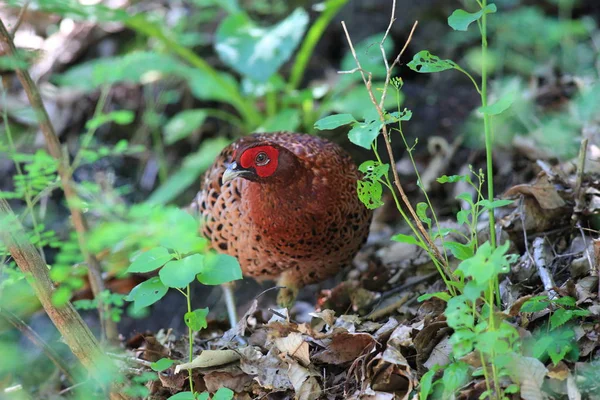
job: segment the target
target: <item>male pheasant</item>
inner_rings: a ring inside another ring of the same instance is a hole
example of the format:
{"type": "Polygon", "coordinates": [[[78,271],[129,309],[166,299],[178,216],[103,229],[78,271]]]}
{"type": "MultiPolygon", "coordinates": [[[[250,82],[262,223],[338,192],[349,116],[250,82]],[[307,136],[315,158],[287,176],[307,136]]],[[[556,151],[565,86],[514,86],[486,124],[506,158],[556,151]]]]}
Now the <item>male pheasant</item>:
{"type": "Polygon", "coordinates": [[[237,257],[244,275],[259,279],[278,279],[278,284],[287,288],[279,293],[278,302],[286,307],[292,304],[300,287],[321,281],[336,274],[341,268],[349,264],[367,238],[372,212],[363,205],[357,196],[357,182],[361,176],[350,156],[338,145],[318,137],[300,133],[278,132],[255,134],[241,138],[223,150],[205,176],[203,186],[192,206],[199,211],[202,221],[201,229],[215,250],[237,257]]]}

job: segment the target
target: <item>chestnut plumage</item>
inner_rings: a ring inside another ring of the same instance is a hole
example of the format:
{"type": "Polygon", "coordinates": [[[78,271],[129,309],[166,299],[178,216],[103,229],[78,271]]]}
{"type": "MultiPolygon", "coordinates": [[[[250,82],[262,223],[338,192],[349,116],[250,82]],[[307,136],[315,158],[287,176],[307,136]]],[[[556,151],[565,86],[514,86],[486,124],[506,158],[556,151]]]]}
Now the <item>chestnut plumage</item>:
{"type": "Polygon", "coordinates": [[[205,175],[203,185],[193,205],[198,209],[202,219],[201,230],[216,250],[237,257],[245,275],[259,279],[279,279],[279,283],[291,291],[280,298],[281,304],[293,299],[298,288],[330,277],[349,264],[367,237],[372,213],[358,199],[356,189],[360,173],[348,154],[340,146],[318,137],[300,133],[279,132],[251,135],[240,139],[225,148],[205,175]]]}

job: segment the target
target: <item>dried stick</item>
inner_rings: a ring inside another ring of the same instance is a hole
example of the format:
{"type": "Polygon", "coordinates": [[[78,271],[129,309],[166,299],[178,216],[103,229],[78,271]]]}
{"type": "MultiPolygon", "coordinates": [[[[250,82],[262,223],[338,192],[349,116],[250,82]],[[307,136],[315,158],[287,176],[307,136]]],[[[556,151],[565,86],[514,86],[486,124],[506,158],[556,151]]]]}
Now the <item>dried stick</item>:
{"type": "Polygon", "coordinates": [[[382,99],[380,103],[377,102],[372,89],[371,76],[367,78],[358,58],[350,36],[344,21],[341,22],[349,46],[357,66],[356,70],[360,73],[371,100],[377,111],[382,123],[382,132],[390,161],[394,184],[403,202],[413,218],[419,231],[428,245],[437,260],[445,267],[446,263],[421,221],[418,217],[403,188],[396,168],[396,164],[389,138],[389,133],[387,129],[383,104],[391,76],[391,70],[396,66],[411,40],[419,21],[415,22],[404,46],[391,65],[388,64],[383,47],[383,42],[387,36],[394,21],[394,16],[396,3],[394,0],[391,19],[383,39],[380,45],[384,60],[387,72],[382,94],[382,99]]]}
{"type": "MultiPolygon", "coordinates": [[[[61,307],[55,306],[52,301],[52,297],[55,290],[53,283],[50,278],[47,266],[36,249],[28,239],[20,222],[13,212],[6,200],[0,198],[0,236],[20,270],[24,273],[47,314],[61,334],[64,341],[87,370],[95,377],[99,377],[107,372],[106,368],[110,365],[110,361],[101,349],[97,340],[70,302],[61,307]]],[[[110,398],[119,399],[125,398],[117,393],[113,393],[110,398]]]]}
{"type": "MultiPolygon", "coordinates": [[[[104,289],[100,265],[95,256],[88,251],[85,237],[88,230],[86,222],[81,211],[76,205],[77,195],[73,185],[68,158],[63,155],[59,141],[41,98],[39,90],[26,69],[16,67],[16,73],[39,120],[40,128],[43,134],[50,154],[58,164],[58,172],[62,183],[65,196],[71,215],[72,222],[76,231],[80,249],[88,267],[88,276],[91,288],[98,305],[99,318],[103,329],[103,333],[109,341],[116,341],[118,336],[116,325],[111,319],[104,317],[109,314],[108,305],[103,304],[100,294],[104,289]]],[[[17,53],[14,43],[2,20],[0,20],[0,40],[6,44],[5,55],[16,57],[17,53]]]]}

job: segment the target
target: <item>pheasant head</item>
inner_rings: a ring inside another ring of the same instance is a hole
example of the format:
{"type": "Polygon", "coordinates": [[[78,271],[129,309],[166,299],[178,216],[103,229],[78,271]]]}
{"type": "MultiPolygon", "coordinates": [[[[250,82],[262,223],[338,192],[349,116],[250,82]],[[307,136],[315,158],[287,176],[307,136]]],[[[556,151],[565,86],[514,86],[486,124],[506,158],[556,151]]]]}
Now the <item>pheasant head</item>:
{"type": "Polygon", "coordinates": [[[249,142],[237,149],[233,155],[233,161],[227,167],[222,176],[222,183],[224,184],[238,177],[254,182],[270,184],[287,184],[306,172],[296,156],[289,150],[277,144],[263,141],[249,142]]]}

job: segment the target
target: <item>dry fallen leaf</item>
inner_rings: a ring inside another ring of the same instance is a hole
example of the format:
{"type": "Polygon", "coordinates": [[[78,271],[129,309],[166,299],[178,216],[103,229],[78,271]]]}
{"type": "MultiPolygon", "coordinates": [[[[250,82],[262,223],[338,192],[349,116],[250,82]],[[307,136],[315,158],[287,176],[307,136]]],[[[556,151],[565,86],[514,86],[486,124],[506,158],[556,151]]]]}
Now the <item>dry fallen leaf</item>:
{"type": "Polygon", "coordinates": [[[312,359],[328,364],[341,365],[355,360],[361,355],[370,352],[375,346],[375,340],[371,335],[364,333],[358,333],[354,334],[346,332],[336,332],[331,338],[331,340],[326,349],[314,355],[312,359]]]}
{"type": "Polygon", "coordinates": [[[197,368],[206,368],[224,365],[239,360],[240,356],[236,351],[224,349],[226,350],[203,350],[200,355],[195,358],[192,362],[177,365],[175,369],[175,373],[179,373],[181,370],[197,368]]]}
{"type": "Polygon", "coordinates": [[[308,343],[304,341],[302,335],[296,332],[292,332],[287,337],[275,339],[275,344],[281,353],[286,354],[295,359],[299,362],[304,366],[308,366],[310,364],[309,351],[309,347],[308,343]]]}

